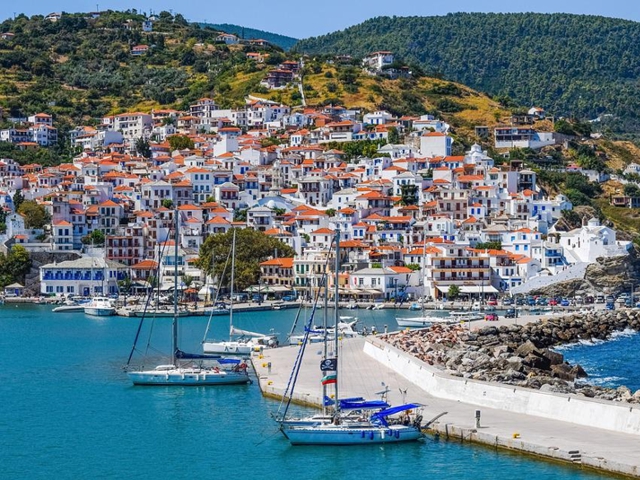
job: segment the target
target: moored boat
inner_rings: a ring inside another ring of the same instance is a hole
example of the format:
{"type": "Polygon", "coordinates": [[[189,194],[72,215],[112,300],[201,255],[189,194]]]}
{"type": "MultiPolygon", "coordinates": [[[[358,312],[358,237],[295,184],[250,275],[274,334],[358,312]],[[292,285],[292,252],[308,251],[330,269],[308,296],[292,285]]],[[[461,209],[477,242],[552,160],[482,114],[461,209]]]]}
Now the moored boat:
{"type": "Polygon", "coordinates": [[[88,304],[83,307],[84,312],[86,315],[97,316],[111,316],[116,313],[116,309],[112,302],[110,298],[104,297],[94,297],[88,304]]]}

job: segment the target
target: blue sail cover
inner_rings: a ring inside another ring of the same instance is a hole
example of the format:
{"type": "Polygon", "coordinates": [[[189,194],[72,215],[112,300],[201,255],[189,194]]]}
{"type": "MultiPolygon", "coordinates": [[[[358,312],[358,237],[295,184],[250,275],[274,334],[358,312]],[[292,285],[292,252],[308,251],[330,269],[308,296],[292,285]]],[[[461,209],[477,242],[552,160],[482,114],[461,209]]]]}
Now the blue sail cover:
{"type": "Polygon", "coordinates": [[[175,352],[175,357],[179,359],[184,359],[188,360],[197,359],[205,359],[216,360],[220,364],[232,364],[236,365],[241,363],[241,359],[229,358],[224,358],[219,355],[205,354],[188,353],[178,349],[175,352]]]}
{"type": "Polygon", "coordinates": [[[371,417],[371,421],[378,422],[383,425],[387,426],[386,417],[405,411],[421,407],[422,405],[414,403],[402,405],[388,408],[375,413],[371,417]]]}
{"type": "Polygon", "coordinates": [[[222,358],[220,355],[203,354],[191,353],[185,352],[177,348],[175,352],[175,357],[179,359],[213,359],[217,360],[222,358]]]}
{"type": "Polygon", "coordinates": [[[390,406],[389,404],[381,400],[377,400],[365,401],[364,400],[358,401],[354,401],[340,400],[340,408],[344,410],[369,409],[383,409],[390,406]]]}

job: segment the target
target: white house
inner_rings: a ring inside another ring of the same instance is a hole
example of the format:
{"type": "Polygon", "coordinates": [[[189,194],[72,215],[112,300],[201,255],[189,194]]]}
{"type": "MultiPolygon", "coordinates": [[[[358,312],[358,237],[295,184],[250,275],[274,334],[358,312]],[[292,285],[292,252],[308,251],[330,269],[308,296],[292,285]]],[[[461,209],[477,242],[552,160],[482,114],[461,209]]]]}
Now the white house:
{"type": "Polygon", "coordinates": [[[420,138],[420,155],[428,157],[441,157],[450,156],[452,152],[452,145],[453,141],[451,137],[446,134],[438,132],[429,132],[421,134],[420,138]]]}
{"type": "Polygon", "coordinates": [[[41,293],[47,295],[55,294],[60,296],[69,294],[86,296],[106,294],[116,294],[118,290],[118,280],[123,280],[126,272],[126,266],[100,257],[83,257],[79,259],[55,263],[46,264],[40,267],[41,293]]]}
{"type": "Polygon", "coordinates": [[[382,71],[383,67],[390,65],[394,62],[394,56],[392,52],[388,51],[378,51],[370,54],[363,58],[363,66],[369,70],[374,72],[378,72],[382,71]]]}
{"type": "Polygon", "coordinates": [[[627,253],[631,245],[630,241],[617,241],[615,230],[601,225],[597,219],[591,218],[586,226],[566,232],[560,232],[559,244],[564,248],[565,257],[568,263],[586,262],[591,263],[595,262],[598,257],[608,257],[628,254],[627,253]]]}

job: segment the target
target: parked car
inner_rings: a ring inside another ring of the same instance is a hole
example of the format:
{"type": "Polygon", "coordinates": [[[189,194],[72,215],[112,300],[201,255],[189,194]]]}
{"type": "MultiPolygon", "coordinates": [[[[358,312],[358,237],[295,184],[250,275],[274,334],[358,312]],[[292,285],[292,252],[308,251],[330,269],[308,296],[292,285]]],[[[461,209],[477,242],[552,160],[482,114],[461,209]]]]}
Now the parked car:
{"type": "Polygon", "coordinates": [[[552,297],[549,301],[549,306],[557,306],[559,302],[558,301],[557,299],[553,298],[552,297]]]}
{"type": "Polygon", "coordinates": [[[525,305],[525,299],[523,298],[517,298],[515,303],[517,306],[521,306],[525,305]]]}
{"type": "Polygon", "coordinates": [[[504,298],[502,301],[502,305],[505,306],[509,306],[513,305],[513,300],[510,298],[504,298]]]}
{"type": "Polygon", "coordinates": [[[564,307],[568,307],[570,305],[570,301],[567,299],[563,298],[560,303],[560,305],[564,307]]]}
{"type": "Polygon", "coordinates": [[[485,320],[488,321],[497,321],[498,319],[498,315],[494,313],[489,313],[485,314],[485,320]]]}
{"type": "Polygon", "coordinates": [[[515,308],[511,308],[505,311],[505,318],[515,318],[517,317],[516,310],[515,308]]]}
{"type": "Polygon", "coordinates": [[[633,303],[631,299],[632,298],[626,298],[624,302],[624,306],[629,308],[633,307],[633,303]]]}
{"type": "Polygon", "coordinates": [[[497,300],[495,299],[489,299],[487,303],[487,305],[492,306],[497,306],[498,304],[497,300]]]}
{"type": "Polygon", "coordinates": [[[527,300],[527,304],[530,306],[534,306],[536,305],[536,301],[535,298],[531,297],[530,296],[527,300]]]}
{"type": "Polygon", "coordinates": [[[608,303],[606,303],[605,308],[607,310],[615,310],[615,304],[612,302],[608,303]]]}
{"type": "Polygon", "coordinates": [[[286,295],[282,297],[282,301],[288,302],[295,301],[295,296],[291,295],[286,295]]]}
{"type": "Polygon", "coordinates": [[[585,303],[588,304],[593,304],[595,301],[595,297],[590,295],[585,297],[585,303]]]}
{"type": "Polygon", "coordinates": [[[596,303],[600,304],[605,303],[605,296],[603,295],[597,295],[596,298],[595,303],[596,303]]]}

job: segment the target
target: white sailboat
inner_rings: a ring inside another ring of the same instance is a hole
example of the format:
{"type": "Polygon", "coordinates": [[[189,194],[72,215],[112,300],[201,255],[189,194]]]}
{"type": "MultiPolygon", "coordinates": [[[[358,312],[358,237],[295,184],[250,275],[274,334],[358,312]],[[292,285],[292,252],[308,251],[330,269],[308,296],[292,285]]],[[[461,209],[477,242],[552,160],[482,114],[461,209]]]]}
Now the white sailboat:
{"type": "Polygon", "coordinates": [[[235,269],[236,231],[234,228],[233,233],[231,256],[231,276],[230,293],[229,316],[229,331],[230,341],[208,341],[205,339],[202,344],[204,353],[209,354],[240,355],[249,356],[255,347],[260,347],[257,343],[250,339],[246,340],[241,339],[235,340],[230,340],[234,336],[233,317],[234,285],[235,269]]]}
{"type": "MultiPolygon", "coordinates": [[[[409,404],[393,407],[378,402],[374,405],[362,399],[339,399],[338,356],[339,336],[334,334],[335,340],[333,358],[328,358],[325,341],[325,356],[321,363],[323,392],[323,398],[326,398],[326,388],[333,384],[334,392],[333,411],[328,415],[325,407],[323,414],[303,419],[286,419],[287,409],[279,421],[281,430],[292,445],[354,445],[405,442],[417,440],[422,437],[421,426],[422,417],[417,413],[421,406],[417,404],[409,404]],[[390,420],[391,415],[403,414],[402,420],[390,420]],[[354,408],[346,407],[350,400],[354,408]]],[[[335,304],[335,327],[337,331],[339,322],[338,303],[339,242],[339,231],[336,235],[335,292],[334,298],[335,304]]],[[[293,378],[297,377],[299,363],[295,363],[293,378]]],[[[301,348],[301,357],[307,341],[303,341],[301,348]]],[[[295,385],[295,380],[289,393],[291,398],[295,385]]]]}
{"type": "MultiPolygon", "coordinates": [[[[245,384],[250,381],[246,364],[236,359],[228,359],[210,356],[186,354],[179,349],[178,308],[177,296],[178,292],[178,251],[179,237],[178,228],[179,222],[177,209],[175,212],[174,287],[174,294],[171,345],[171,363],[160,365],[152,369],[131,370],[127,372],[134,385],[155,386],[201,386],[239,384],[245,384]],[[208,366],[203,365],[204,359],[213,362],[208,366]],[[182,365],[178,362],[182,360],[188,364],[182,365]],[[199,364],[193,362],[200,360],[199,364]]],[[[143,319],[140,325],[127,365],[129,365],[135,350],[143,319]]]]}

